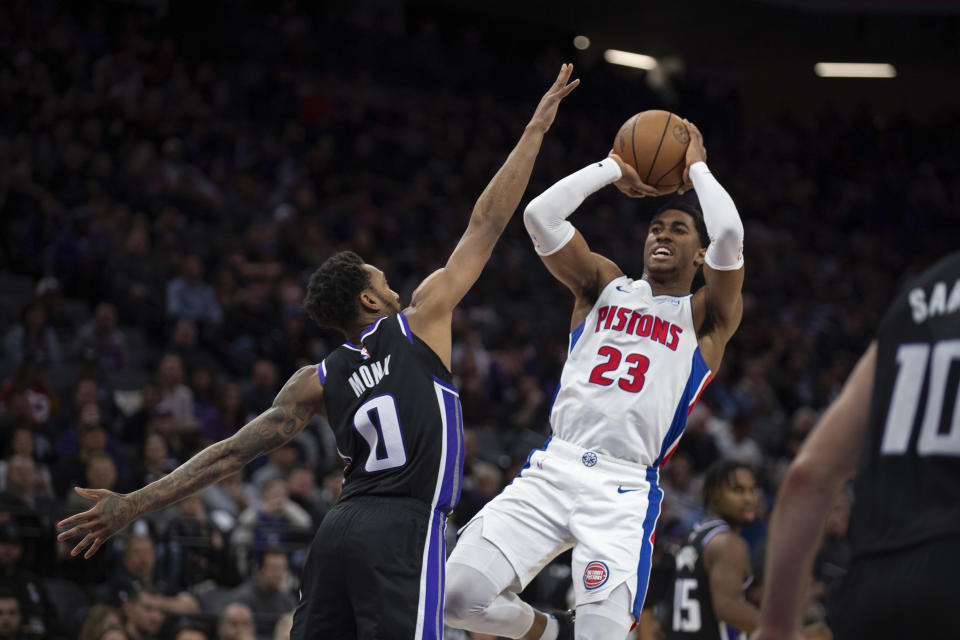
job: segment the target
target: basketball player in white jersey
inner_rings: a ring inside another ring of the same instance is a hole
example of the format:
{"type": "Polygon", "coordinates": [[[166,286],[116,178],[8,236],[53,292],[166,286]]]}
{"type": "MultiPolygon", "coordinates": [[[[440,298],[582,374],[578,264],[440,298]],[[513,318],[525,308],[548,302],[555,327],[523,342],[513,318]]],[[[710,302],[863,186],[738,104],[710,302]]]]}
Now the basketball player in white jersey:
{"type": "Polygon", "coordinates": [[[547,639],[575,637],[569,617],[547,615],[534,610],[516,596],[543,567],[564,550],[573,548],[572,566],[576,599],[575,636],[577,640],[612,640],[625,638],[641,611],[650,571],[652,538],[660,507],[659,469],[673,451],[685,426],[686,416],[720,364],[725,346],[742,319],[743,227],[733,201],[708,170],[702,136],[696,127],[684,120],[690,134],[683,189],[695,188],[704,213],[687,204],[669,204],[653,216],[644,248],[644,273],[640,279],[628,278],[613,261],[591,252],[584,238],[567,219],[588,195],[612,183],[629,196],[660,195],[614,154],[563,179],[531,202],[524,213],[524,222],[545,265],[575,296],[568,357],[550,416],[552,435],[543,448],[534,451],[519,476],[466,526],[447,564],[445,619],[450,626],[511,638],[547,639]],[[702,267],[706,285],[691,295],[692,280],[702,267]]]}

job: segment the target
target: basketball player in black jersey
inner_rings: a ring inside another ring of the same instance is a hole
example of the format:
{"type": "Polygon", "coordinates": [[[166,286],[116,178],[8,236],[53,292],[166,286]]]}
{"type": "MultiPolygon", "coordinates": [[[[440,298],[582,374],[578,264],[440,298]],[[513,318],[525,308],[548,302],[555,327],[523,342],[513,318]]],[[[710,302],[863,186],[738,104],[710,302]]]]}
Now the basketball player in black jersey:
{"type": "Polygon", "coordinates": [[[676,555],[676,576],[674,587],[672,617],[667,636],[672,640],[731,640],[743,638],[757,627],[760,611],[745,599],[744,591],[752,578],[748,544],[739,534],[740,528],[755,521],[757,509],[757,489],[755,477],[750,467],[740,462],[725,460],[716,463],[707,471],[704,483],[704,501],[708,514],[707,518],[695,526],[676,555]]]}
{"type": "Polygon", "coordinates": [[[828,605],[830,625],[837,640],[898,638],[953,639],[960,637],[956,577],[960,561],[960,296],[960,252],[954,252],[923,273],[896,298],[881,323],[878,335],[856,366],[840,394],[809,437],[784,479],[771,521],[761,625],[755,637],[763,640],[796,638],[800,603],[823,531],[827,510],[841,487],[856,471],[855,498],[850,524],[851,566],[828,605]]]}
{"type": "Polygon", "coordinates": [[[350,252],[333,255],[312,275],[304,307],[320,325],[341,330],[349,340],[318,365],[302,368],[288,380],[269,409],[226,440],[206,448],[164,478],[125,496],[102,490],[76,489],[80,495],[97,501],[92,509],[59,522],[61,540],[84,535],[70,553],[92,556],[108,538],[140,516],[173,503],[236,472],[253,459],[285,444],[317,413],[326,416],[334,431],[339,451],[347,464],[341,499],[320,525],[304,569],[302,595],[290,637],[297,639],[441,639],[444,565],[443,531],[447,515],[458,501],[462,468],[462,427],[458,396],[450,372],[452,311],[479,276],[501,233],[520,202],[543,138],[556,114],[559,102],[579,84],[569,81],[573,65],[565,65],[539,104],[517,145],[476,202],[467,229],[445,265],[422,282],[404,311],[382,272],[350,252]]]}

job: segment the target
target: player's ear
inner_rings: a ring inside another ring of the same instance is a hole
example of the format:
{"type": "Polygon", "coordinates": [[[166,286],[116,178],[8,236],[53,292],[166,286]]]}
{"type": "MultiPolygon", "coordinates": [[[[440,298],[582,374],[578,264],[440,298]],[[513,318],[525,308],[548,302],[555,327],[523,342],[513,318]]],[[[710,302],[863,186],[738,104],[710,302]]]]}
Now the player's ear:
{"type": "Polygon", "coordinates": [[[382,303],[379,297],[375,295],[372,290],[369,289],[362,291],[359,298],[360,302],[361,310],[376,313],[382,311],[382,303]]]}
{"type": "Polygon", "coordinates": [[[705,258],[706,248],[699,248],[694,257],[694,263],[699,269],[704,264],[705,258]]]}

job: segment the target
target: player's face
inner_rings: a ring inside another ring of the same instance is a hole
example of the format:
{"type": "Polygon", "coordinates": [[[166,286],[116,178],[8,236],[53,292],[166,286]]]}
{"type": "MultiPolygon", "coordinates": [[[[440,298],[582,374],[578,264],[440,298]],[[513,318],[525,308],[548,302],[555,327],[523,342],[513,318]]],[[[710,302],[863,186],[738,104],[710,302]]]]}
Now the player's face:
{"type": "Polygon", "coordinates": [[[703,261],[704,249],[700,247],[700,242],[692,217],[684,211],[668,209],[655,216],[650,224],[644,250],[644,265],[646,273],[655,274],[682,273],[686,271],[694,273],[703,261]]]}
{"type": "Polygon", "coordinates": [[[398,313],[402,310],[399,295],[389,287],[385,276],[382,271],[368,264],[364,266],[371,272],[370,284],[370,288],[384,306],[384,311],[385,315],[392,315],[398,313]]]}
{"type": "Polygon", "coordinates": [[[723,485],[717,493],[715,508],[718,515],[729,522],[741,525],[750,524],[756,520],[758,502],[756,481],[753,473],[746,469],[736,469],[727,483],[723,485]]]}

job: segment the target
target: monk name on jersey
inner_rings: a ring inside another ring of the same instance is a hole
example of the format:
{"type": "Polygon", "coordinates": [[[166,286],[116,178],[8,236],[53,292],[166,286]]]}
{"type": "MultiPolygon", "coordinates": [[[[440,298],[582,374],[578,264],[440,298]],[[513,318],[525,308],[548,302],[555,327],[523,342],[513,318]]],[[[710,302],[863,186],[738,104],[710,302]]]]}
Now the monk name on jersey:
{"type": "Polygon", "coordinates": [[[391,355],[389,355],[381,361],[361,365],[348,379],[349,384],[358,399],[366,389],[371,389],[390,373],[389,367],[391,355]]]}

